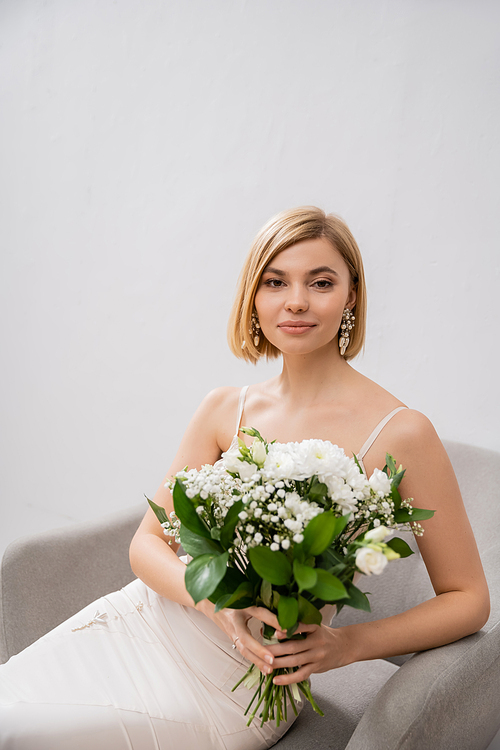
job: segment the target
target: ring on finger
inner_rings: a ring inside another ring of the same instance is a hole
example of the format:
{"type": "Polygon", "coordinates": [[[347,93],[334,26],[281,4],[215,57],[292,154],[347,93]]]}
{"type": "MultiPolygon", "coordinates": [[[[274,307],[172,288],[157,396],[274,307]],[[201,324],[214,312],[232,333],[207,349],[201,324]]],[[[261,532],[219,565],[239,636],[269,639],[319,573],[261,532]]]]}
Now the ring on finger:
{"type": "Polygon", "coordinates": [[[232,645],[232,648],[233,650],[237,648],[236,643],[239,639],[239,637],[238,635],[232,645]]]}

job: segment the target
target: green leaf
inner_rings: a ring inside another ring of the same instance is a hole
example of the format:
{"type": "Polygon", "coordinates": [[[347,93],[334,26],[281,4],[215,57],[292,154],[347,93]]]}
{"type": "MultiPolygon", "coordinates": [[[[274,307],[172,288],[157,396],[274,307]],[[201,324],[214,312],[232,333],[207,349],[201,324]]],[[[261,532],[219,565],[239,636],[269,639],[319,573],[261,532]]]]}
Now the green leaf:
{"type": "Polygon", "coordinates": [[[183,549],[194,558],[203,554],[219,554],[223,551],[221,545],[217,542],[210,538],[203,537],[193,533],[190,529],[185,526],[181,526],[180,531],[180,538],[183,549]]]}
{"type": "Polygon", "coordinates": [[[226,597],[223,597],[216,602],[215,612],[227,607],[231,608],[236,601],[246,598],[253,599],[253,585],[248,581],[243,581],[233,593],[226,597]],[[224,603],[219,606],[221,599],[225,599],[224,603]]]}
{"type": "Polygon", "coordinates": [[[268,581],[262,580],[260,591],[260,595],[262,599],[265,606],[270,609],[272,605],[272,598],[273,594],[272,585],[268,581]]]}
{"type": "Polygon", "coordinates": [[[200,601],[210,596],[215,590],[225,574],[229,555],[226,551],[223,555],[209,554],[204,554],[194,559],[187,565],[185,573],[185,582],[186,588],[196,604],[200,601]]]}
{"type": "Polygon", "coordinates": [[[391,488],[391,494],[394,505],[394,507],[395,511],[399,511],[401,505],[402,499],[401,501],[401,496],[397,487],[398,486],[392,485],[391,488]]]}
{"type": "Polygon", "coordinates": [[[361,474],[364,474],[364,471],[356,454],[353,454],[353,458],[361,474]]]}
{"type": "Polygon", "coordinates": [[[291,629],[296,624],[298,617],[298,601],[294,598],[281,595],[278,605],[278,620],[280,625],[283,630],[291,629]]]}
{"type": "Polygon", "coordinates": [[[348,595],[348,598],[336,601],[337,606],[349,606],[353,608],[369,612],[371,611],[370,603],[365,593],[364,593],[353,584],[350,581],[345,583],[348,595]]]}
{"type": "Polygon", "coordinates": [[[169,520],[166,510],[161,506],[158,505],[153,501],[146,497],[147,500],[151,508],[155,514],[160,524],[168,522],[169,520]]]}
{"type": "Polygon", "coordinates": [[[238,513],[243,509],[243,502],[240,500],[233,504],[226,515],[224,522],[224,525],[221,530],[220,539],[222,546],[226,549],[232,546],[235,528],[239,520],[238,513]]]}
{"type": "Polygon", "coordinates": [[[309,589],[315,585],[317,581],[317,571],[313,568],[307,565],[302,564],[296,559],[293,563],[293,571],[295,580],[299,588],[299,592],[305,589],[309,589]]]}
{"type": "Polygon", "coordinates": [[[319,610],[310,602],[299,594],[298,599],[298,620],[305,624],[321,624],[322,616],[319,610]]]}
{"type": "Polygon", "coordinates": [[[246,576],[255,586],[261,583],[262,578],[253,567],[250,563],[246,569],[246,576]]]}
{"type": "Polygon", "coordinates": [[[260,577],[275,585],[284,585],[290,582],[292,570],[289,560],[281,551],[273,551],[264,546],[257,546],[249,549],[248,554],[250,560],[253,567],[260,577]]]}
{"type": "Polygon", "coordinates": [[[330,602],[339,599],[347,598],[347,592],[344,586],[339,579],[322,569],[317,569],[318,580],[315,586],[308,589],[313,595],[325,601],[330,602]]]}
{"type": "Polygon", "coordinates": [[[328,489],[326,484],[322,483],[316,478],[315,478],[307,494],[311,501],[318,502],[328,494],[328,489]]]}
{"type": "Polygon", "coordinates": [[[319,555],[329,547],[334,539],[347,524],[346,515],[339,518],[335,517],[331,511],[327,511],[316,516],[309,522],[304,530],[304,539],[303,543],[306,553],[315,556],[319,555]]]}
{"type": "Polygon", "coordinates": [[[404,523],[408,522],[426,520],[432,518],[435,512],[434,510],[421,509],[417,508],[413,508],[411,516],[406,508],[402,508],[395,512],[394,516],[396,523],[404,523]]]}
{"type": "Polygon", "coordinates": [[[176,480],[173,492],[174,508],[175,512],[181,523],[188,528],[194,533],[206,538],[210,538],[210,532],[204,523],[196,512],[194,505],[187,496],[182,481],[176,480]]]}
{"type": "Polygon", "coordinates": [[[215,526],[211,528],[210,529],[210,535],[212,539],[216,540],[220,540],[221,532],[221,528],[216,526],[215,526]]]}
{"type": "Polygon", "coordinates": [[[413,551],[410,547],[403,539],[396,537],[390,540],[386,543],[391,549],[399,554],[401,558],[405,558],[415,553],[413,551]]]}
{"type": "Polygon", "coordinates": [[[231,596],[232,594],[242,582],[247,580],[243,574],[238,569],[231,567],[227,567],[225,575],[212,594],[208,597],[211,602],[216,603],[222,597],[226,595],[231,596]]]}
{"type": "Polygon", "coordinates": [[[391,481],[393,487],[397,488],[402,480],[406,471],[404,469],[395,474],[391,481]]]}
{"type": "Polygon", "coordinates": [[[386,464],[389,470],[389,476],[393,476],[396,472],[396,465],[395,460],[391,454],[387,453],[386,454],[386,464]]]}

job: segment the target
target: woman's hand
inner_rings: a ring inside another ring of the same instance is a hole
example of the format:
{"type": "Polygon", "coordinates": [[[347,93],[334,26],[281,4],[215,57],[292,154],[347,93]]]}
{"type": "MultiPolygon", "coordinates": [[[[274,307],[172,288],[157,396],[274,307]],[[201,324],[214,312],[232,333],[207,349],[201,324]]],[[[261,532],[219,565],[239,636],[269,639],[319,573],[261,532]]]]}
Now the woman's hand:
{"type": "MultiPolygon", "coordinates": [[[[302,640],[290,640],[269,647],[269,651],[275,656],[273,668],[298,667],[297,671],[287,675],[280,675],[274,678],[274,684],[281,685],[296,683],[309,678],[311,674],[324,672],[350,663],[351,659],[346,658],[348,644],[342,628],[335,629],[322,625],[308,625],[299,623],[297,633],[305,634],[306,638],[302,640]]],[[[278,628],[275,636],[280,640],[286,638],[286,633],[278,628]]]]}
{"type": "Polygon", "coordinates": [[[274,667],[274,657],[270,648],[263,645],[253,637],[248,626],[249,619],[253,618],[279,629],[279,624],[275,615],[265,608],[254,606],[239,610],[227,608],[214,613],[215,606],[206,599],[195,607],[208,616],[224,631],[244,657],[255,664],[264,674],[270,674],[274,667]]]}

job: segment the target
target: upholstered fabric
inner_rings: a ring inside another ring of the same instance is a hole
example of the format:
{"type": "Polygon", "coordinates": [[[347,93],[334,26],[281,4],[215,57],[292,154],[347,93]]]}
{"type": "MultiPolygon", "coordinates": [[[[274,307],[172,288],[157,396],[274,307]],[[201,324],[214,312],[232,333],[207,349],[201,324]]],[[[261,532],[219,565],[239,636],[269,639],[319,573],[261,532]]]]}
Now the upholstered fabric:
{"type": "MultiPolygon", "coordinates": [[[[490,619],[483,630],[456,643],[408,657],[359,663],[311,678],[316,700],[325,710],[325,718],[318,717],[307,705],[293,727],[276,745],[281,750],[422,750],[485,750],[500,726],[500,535],[496,513],[500,492],[500,454],[466,445],[445,443],[457,475],[481,554],[491,592],[492,606],[490,619]]],[[[0,661],[4,661],[94,599],[126,584],[133,578],[128,562],[128,545],[143,512],[143,506],[117,517],[116,513],[96,524],[81,524],[17,541],[6,550],[1,569],[0,629],[0,661]]],[[[419,553],[399,564],[390,566],[380,578],[363,579],[366,590],[371,591],[372,615],[345,608],[338,616],[338,624],[388,616],[404,610],[432,596],[433,592],[419,553]]]]}
{"type": "Polygon", "coordinates": [[[81,523],[22,538],[12,543],[5,552],[0,566],[0,664],[4,662],[94,600],[125,585],[134,578],[128,560],[128,547],[145,511],[144,505],[110,515],[93,523],[81,523]]]}

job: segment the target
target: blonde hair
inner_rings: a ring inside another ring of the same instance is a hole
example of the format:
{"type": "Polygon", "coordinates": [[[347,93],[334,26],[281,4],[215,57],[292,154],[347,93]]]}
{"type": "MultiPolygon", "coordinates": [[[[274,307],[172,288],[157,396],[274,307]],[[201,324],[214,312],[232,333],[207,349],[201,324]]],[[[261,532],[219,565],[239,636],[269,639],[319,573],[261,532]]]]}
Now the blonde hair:
{"type": "Polygon", "coordinates": [[[270,220],[258,234],[245,261],[239,280],[235,299],[230,315],[228,327],[228,341],[231,351],[237,356],[255,364],[262,356],[272,359],[280,356],[281,352],[260,333],[260,343],[255,347],[253,336],[249,334],[255,297],[263,271],[275,256],[287,248],[303,240],[325,237],[339,253],[348,267],[353,288],[356,290],[356,302],[352,311],[355,315],[355,326],[344,357],[347,361],[356,356],[364,345],[366,321],[366,289],[362,259],[357,243],[346,224],[338,217],[333,214],[326,214],[321,209],[311,206],[305,206],[282,212],[270,220]]]}

